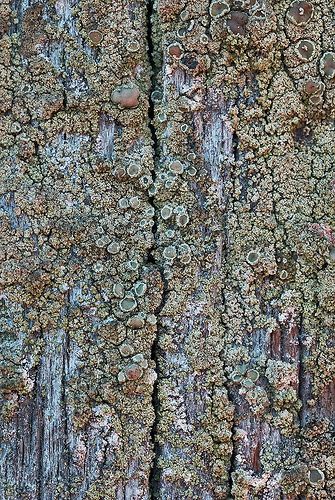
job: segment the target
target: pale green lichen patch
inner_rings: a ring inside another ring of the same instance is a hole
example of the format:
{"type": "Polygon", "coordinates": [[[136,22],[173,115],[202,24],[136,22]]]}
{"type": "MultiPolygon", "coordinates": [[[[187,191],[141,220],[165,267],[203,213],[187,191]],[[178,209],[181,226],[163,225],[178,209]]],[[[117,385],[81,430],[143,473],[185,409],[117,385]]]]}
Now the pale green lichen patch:
{"type": "Polygon", "coordinates": [[[256,250],[250,250],[246,257],[247,262],[251,265],[253,266],[257,264],[259,260],[260,256],[259,252],[256,250]]]}
{"type": "Polygon", "coordinates": [[[136,295],[136,296],[141,297],[144,295],[145,295],[147,288],[147,284],[143,282],[139,282],[134,285],[134,291],[136,295]]]}
{"type": "Polygon", "coordinates": [[[184,171],[184,167],[182,163],[178,160],[173,160],[169,165],[169,171],[175,174],[182,174],[184,171]]]}
{"type": "Polygon", "coordinates": [[[132,361],[137,364],[142,368],[144,369],[148,368],[148,361],[147,361],[142,353],[139,353],[132,357],[132,361]]]}
{"type": "Polygon", "coordinates": [[[138,41],[136,40],[130,40],[127,44],[127,50],[130,52],[138,52],[140,48],[140,45],[138,41]]]}
{"type": "Polygon", "coordinates": [[[173,210],[172,206],[166,205],[161,209],[161,215],[162,219],[166,220],[170,218],[172,214],[173,210]]]}
{"type": "Polygon", "coordinates": [[[117,377],[119,382],[122,383],[124,383],[126,381],[126,377],[124,372],[120,371],[122,372],[119,372],[117,377]]]}
{"type": "Polygon", "coordinates": [[[121,283],[117,283],[113,285],[113,292],[116,297],[123,298],[125,293],[124,285],[121,283]]]}
{"type": "Polygon", "coordinates": [[[127,172],[130,177],[136,177],[140,175],[141,171],[141,166],[137,164],[130,164],[127,168],[127,172]]]}
{"type": "Polygon", "coordinates": [[[172,245],[170,245],[165,248],[163,252],[163,256],[164,258],[169,260],[173,260],[176,258],[177,254],[176,247],[172,245]]]}
{"type": "Polygon", "coordinates": [[[246,373],[246,377],[252,381],[252,382],[256,382],[258,380],[259,376],[259,372],[257,370],[253,369],[249,369],[246,373]]]}
{"type": "Polygon", "coordinates": [[[107,247],[107,251],[112,254],[114,254],[114,255],[119,253],[121,248],[119,242],[111,242],[107,247]]]}

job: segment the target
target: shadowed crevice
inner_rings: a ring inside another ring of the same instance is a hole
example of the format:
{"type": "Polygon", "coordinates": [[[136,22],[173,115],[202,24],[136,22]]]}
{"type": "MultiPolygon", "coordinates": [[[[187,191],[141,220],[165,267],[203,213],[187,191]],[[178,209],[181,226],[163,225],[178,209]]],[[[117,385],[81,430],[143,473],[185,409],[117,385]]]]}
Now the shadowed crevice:
{"type": "MultiPolygon", "coordinates": [[[[148,252],[147,261],[153,265],[159,271],[162,284],[161,301],[155,312],[157,320],[157,326],[156,337],[152,345],[151,354],[151,359],[155,362],[157,377],[153,387],[152,400],[152,405],[155,413],[155,417],[151,431],[151,438],[154,454],[149,480],[149,490],[150,498],[159,498],[160,472],[158,464],[160,453],[160,448],[157,442],[157,431],[159,420],[159,406],[158,383],[160,378],[159,357],[159,341],[160,323],[159,316],[167,300],[168,290],[168,283],[164,276],[164,271],[161,265],[157,261],[155,254],[158,244],[158,208],[156,204],[155,196],[151,195],[148,200],[154,210],[154,223],[152,227],[153,239],[153,244],[148,252]]],[[[155,114],[154,103],[152,95],[156,87],[158,69],[155,62],[154,25],[154,1],[150,0],[147,7],[147,38],[148,58],[151,71],[151,86],[149,91],[148,126],[151,134],[153,153],[153,160],[152,179],[154,183],[156,179],[156,167],[159,161],[159,144],[154,123],[155,114]]]]}

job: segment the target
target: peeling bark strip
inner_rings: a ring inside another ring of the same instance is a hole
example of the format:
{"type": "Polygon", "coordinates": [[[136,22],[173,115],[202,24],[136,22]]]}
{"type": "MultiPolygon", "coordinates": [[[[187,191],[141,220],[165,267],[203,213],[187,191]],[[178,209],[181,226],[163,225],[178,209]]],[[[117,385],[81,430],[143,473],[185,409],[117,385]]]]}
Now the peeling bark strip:
{"type": "Polygon", "coordinates": [[[334,293],[335,289],[334,205],[335,105],[335,7],[325,1],[245,0],[150,1],[138,0],[2,0],[0,7],[1,73],[0,98],[0,224],[2,251],[0,303],[1,310],[0,389],[1,415],[0,500],[113,499],[326,499],[335,497],[334,423],[335,411],[334,293]]]}

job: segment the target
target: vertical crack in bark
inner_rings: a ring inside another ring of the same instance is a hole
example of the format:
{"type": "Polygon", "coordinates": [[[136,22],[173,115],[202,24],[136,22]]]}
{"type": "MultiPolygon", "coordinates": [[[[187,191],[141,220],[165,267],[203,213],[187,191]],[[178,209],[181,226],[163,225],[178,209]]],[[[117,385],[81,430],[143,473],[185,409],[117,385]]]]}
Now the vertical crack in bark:
{"type": "MultiPolygon", "coordinates": [[[[158,343],[159,329],[159,316],[167,300],[168,284],[164,276],[163,268],[157,261],[155,257],[155,251],[157,247],[158,233],[158,221],[157,212],[158,208],[156,204],[155,195],[149,196],[149,202],[154,209],[154,224],[152,228],[154,239],[153,244],[148,253],[148,262],[153,264],[159,271],[163,285],[161,301],[155,312],[157,320],[157,326],[156,337],[153,343],[151,351],[151,359],[155,361],[157,377],[153,387],[152,401],[155,417],[151,431],[151,438],[154,451],[154,455],[149,480],[149,491],[151,499],[157,497],[157,493],[159,482],[159,471],[158,466],[159,450],[159,446],[156,440],[159,417],[159,408],[158,383],[160,376],[158,357],[158,351],[159,347],[158,343]]],[[[158,69],[155,63],[154,56],[155,46],[154,48],[153,31],[154,4],[153,0],[149,0],[147,7],[147,40],[148,58],[151,71],[151,84],[149,94],[148,124],[151,134],[153,146],[153,160],[152,179],[155,183],[156,175],[156,165],[159,160],[159,144],[156,133],[154,122],[154,105],[152,93],[155,89],[158,69]]]]}
{"type": "MultiPolygon", "coordinates": [[[[233,420],[231,428],[231,434],[230,438],[231,444],[231,448],[227,479],[228,485],[228,497],[233,499],[233,488],[234,484],[233,477],[233,473],[235,472],[236,464],[237,451],[234,440],[234,433],[237,425],[236,418],[236,402],[230,388],[227,382],[224,385],[227,392],[227,398],[234,408],[233,420]]],[[[224,240],[223,261],[226,265],[229,257],[229,239],[228,216],[228,200],[227,200],[224,214],[223,215],[223,228],[224,240]]],[[[235,127],[232,132],[232,148],[233,160],[235,164],[239,161],[239,139],[235,127]]],[[[224,290],[222,288],[222,305],[226,308],[226,302],[224,290]]]]}
{"type": "Polygon", "coordinates": [[[309,396],[309,385],[306,370],[304,365],[306,353],[306,348],[304,344],[304,338],[303,319],[301,314],[299,321],[298,330],[298,392],[299,398],[301,402],[301,407],[298,415],[299,419],[299,425],[301,430],[305,427],[306,423],[307,400],[309,396]]]}

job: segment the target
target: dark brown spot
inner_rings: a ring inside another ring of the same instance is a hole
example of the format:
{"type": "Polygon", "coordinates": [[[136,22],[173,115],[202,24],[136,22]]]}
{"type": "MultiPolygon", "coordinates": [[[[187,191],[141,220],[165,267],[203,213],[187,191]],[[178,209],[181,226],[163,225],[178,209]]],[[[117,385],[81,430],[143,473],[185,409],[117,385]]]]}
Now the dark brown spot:
{"type": "Polygon", "coordinates": [[[91,30],[88,35],[93,45],[98,45],[102,40],[103,36],[101,32],[97,30],[91,30]]]}
{"type": "Polygon", "coordinates": [[[170,45],[169,45],[168,49],[169,55],[173,57],[173,58],[180,59],[180,58],[182,54],[182,48],[180,44],[178,43],[174,43],[170,45]]]}
{"type": "Polygon", "coordinates": [[[312,141],[313,137],[313,133],[311,129],[305,125],[301,125],[301,126],[295,129],[295,138],[296,142],[303,144],[304,143],[308,143],[312,141]]]}
{"type": "Polygon", "coordinates": [[[244,36],[246,33],[246,28],[248,21],[248,16],[246,13],[238,11],[232,11],[230,14],[230,18],[227,22],[228,27],[232,33],[237,35],[238,34],[244,36]]]}
{"type": "Polygon", "coordinates": [[[182,65],[192,70],[197,68],[198,64],[198,61],[195,55],[191,54],[185,54],[181,59],[180,61],[182,65]]]}

